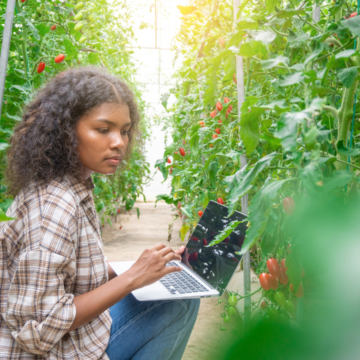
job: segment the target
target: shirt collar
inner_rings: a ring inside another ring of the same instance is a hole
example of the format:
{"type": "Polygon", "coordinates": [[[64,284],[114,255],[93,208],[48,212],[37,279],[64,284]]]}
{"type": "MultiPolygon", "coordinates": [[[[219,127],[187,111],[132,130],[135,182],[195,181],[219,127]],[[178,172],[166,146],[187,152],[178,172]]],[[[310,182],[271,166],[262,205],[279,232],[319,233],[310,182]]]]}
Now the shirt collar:
{"type": "Polygon", "coordinates": [[[79,203],[83,201],[89,196],[91,197],[91,193],[95,186],[92,180],[91,176],[85,180],[84,181],[80,181],[70,175],[65,175],[65,180],[73,191],[75,195],[79,202],[79,203]]]}

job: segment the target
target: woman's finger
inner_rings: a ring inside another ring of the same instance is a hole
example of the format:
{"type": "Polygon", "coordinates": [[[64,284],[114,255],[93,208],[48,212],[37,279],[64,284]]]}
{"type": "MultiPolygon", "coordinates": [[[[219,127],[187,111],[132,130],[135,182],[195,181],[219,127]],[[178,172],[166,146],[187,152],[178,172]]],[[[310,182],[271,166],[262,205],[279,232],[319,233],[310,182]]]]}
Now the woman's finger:
{"type": "Polygon", "coordinates": [[[166,247],[160,250],[159,251],[160,255],[164,257],[165,256],[170,253],[175,253],[173,249],[170,247],[166,247]]]}
{"type": "Polygon", "coordinates": [[[164,257],[164,261],[165,259],[166,263],[170,261],[175,260],[181,261],[181,256],[173,252],[170,253],[165,256],[164,257]]]}
{"type": "Polygon", "coordinates": [[[180,255],[184,252],[185,248],[185,246],[181,246],[179,249],[175,250],[175,253],[180,255]]]}

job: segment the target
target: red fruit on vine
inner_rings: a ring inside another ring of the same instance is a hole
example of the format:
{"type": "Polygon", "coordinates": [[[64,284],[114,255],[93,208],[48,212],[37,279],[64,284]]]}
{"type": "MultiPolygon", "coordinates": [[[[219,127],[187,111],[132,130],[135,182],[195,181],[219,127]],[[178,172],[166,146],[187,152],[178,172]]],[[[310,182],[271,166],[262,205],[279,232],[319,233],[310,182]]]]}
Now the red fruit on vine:
{"type": "Polygon", "coordinates": [[[102,226],[103,227],[105,227],[104,223],[102,226]]]}
{"type": "Polygon", "coordinates": [[[237,81],[236,74],[233,75],[233,80],[235,83],[236,85],[237,83],[237,81]]]}
{"type": "Polygon", "coordinates": [[[182,156],[185,156],[185,152],[184,148],[180,148],[179,151],[182,156]]]}
{"type": "Polygon", "coordinates": [[[210,144],[209,147],[212,148],[213,148],[213,144],[210,144]]]}
{"type": "Polygon", "coordinates": [[[275,290],[278,288],[278,281],[275,277],[270,274],[269,275],[269,276],[271,287],[274,291],[275,290]]]}
{"type": "Polygon", "coordinates": [[[224,202],[222,198],[221,197],[217,199],[217,202],[220,204],[224,204],[224,202]]]}
{"type": "Polygon", "coordinates": [[[183,145],[186,145],[186,142],[183,138],[183,145]]]}
{"type": "Polygon", "coordinates": [[[172,174],[173,170],[173,165],[171,168],[170,166],[169,173],[172,174]]]}
{"type": "Polygon", "coordinates": [[[229,105],[228,110],[229,114],[233,109],[232,105],[229,105]]]}
{"type": "Polygon", "coordinates": [[[262,303],[261,301],[260,308],[263,309],[264,309],[268,307],[268,305],[264,300],[262,303]]]}
{"type": "Polygon", "coordinates": [[[122,228],[122,226],[120,226],[119,229],[120,231],[122,228]]]}
{"type": "Polygon", "coordinates": [[[22,4],[23,3],[27,0],[21,0],[22,4]]]}
{"type": "Polygon", "coordinates": [[[46,64],[44,62],[40,62],[38,66],[37,71],[39,74],[43,72],[45,68],[46,64]]]}
{"type": "Polygon", "coordinates": [[[295,203],[292,197],[285,197],[283,201],[283,206],[284,210],[288,215],[292,215],[295,209],[295,203]]]}
{"type": "Polygon", "coordinates": [[[282,259],[280,265],[282,266],[280,267],[285,267],[285,259],[282,259]]]}
{"type": "Polygon", "coordinates": [[[121,210],[119,209],[118,208],[117,213],[121,213],[121,210]]]}
{"type": "Polygon", "coordinates": [[[213,134],[212,137],[214,139],[216,139],[218,136],[215,134],[213,134]]]}
{"type": "Polygon", "coordinates": [[[217,110],[220,111],[222,110],[222,104],[219,102],[217,102],[216,105],[217,110]]]}
{"type": "Polygon", "coordinates": [[[204,127],[205,125],[204,121],[200,121],[199,124],[201,127],[204,127]]]}
{"type": "Polygon", "coordinates": [[[290,292],[293,292],[293,284],[290,284],[290,288],[289,286],[290,292]]]}
{"type": "Polygon", "coordinates": [[[267,262],[267,267],[269,271],[270,274],[276,278],[278,278],[279,277],[281,272],[280,267],[280,266],[277,260],[273,258],[269,258],[267,262]]]}
{"type": "Polygon", "coordinates": [[[167,158],[167,163],[171,164],[171,159],[169,158],[167,158]]]}
{"type": "Polygon", "coordinates": [[[215,130],[216,134],[220,134],[221,130],[220,132],[220,128],[216,128],[215,130]]]}
{"type": "Polygon", "coordinates": [[[205,239],[204,238],[202,244],[203,242],[203,246],[207,246],[208,244],[207,240],[205,239]]]}
{"type": "Polygon", "coordinates": [[[267,291],[271,289],[271,280],[270,282],[269,274],[266,273],[262,273],[259,277],[260,285],[261,285],[263,289],[267,291]]]}
{"type": "Polygon", "coordinates": [[[65,59],[65,55],[63,54],[59,54],[59,55],[55,57],[55,61],[56,63],[60,63],[65,59]]]}
{"type": "Polygon", "coordinates": [[[198,258],[198,253],[196,252],[192,252],[194,253],[189,254],[189,256],[188,260],[191,261],[196,261],[198,258]]]}
{"type": "Polygon", "coordinates": [[[177,208],[180,209],[182,205],[181,206],[181,202],[178,202],[177,208]]]}
{"type": "Polygon", "coordinates": [[[283,285],[287,285],[287,284],[289,280],[288,276],[282,271],[280,273],[279,279],[278,277],[280,283],[283,285]]]}
{"type": "Polygon", "coordinates": [[[224,103],[229,103],[230,101],[230,99],[226,97],[224,99],[224,103]]]}
{"type": "Polygon", "coordinates": [[[213,119],[216,115],[216,112],[215,111],[211,111],[213,112],[210,112],[210,115],[213,119]]]}
{"type": "Polygon", "coordinates": [[[300,283],[299,287],[295,295],[297,298],[301,298],[305,295],[304,294],[302,283],[300,283]]]}
{"type": "Polygon", "coordinates": [[[52,31],[56,30],[57,26],[56,25],[52,25],[51,28],[51,30],[54,30],[52,31]]]}
{"type": "Polygon", "coordinates": [[[202,217],[203,213],[204,212],[200,210],[201,211],[198,211],[199,218],[200,217],[202,217]]]}
{"type": "Polygon", "coordinates": [[[218,120],[218,123],[221,124],[222,124],[222,120],[218,120]]]}
{"type": "Polygon", "coordinates": [[[176,150],[174,153],[175,154],[179,154],[176,150]]]}
{"type": "Polygon", "coordinates": [[[357,12],[354,12],[350,14],[349,18],[355,17],[357,14],[357,12]]]}

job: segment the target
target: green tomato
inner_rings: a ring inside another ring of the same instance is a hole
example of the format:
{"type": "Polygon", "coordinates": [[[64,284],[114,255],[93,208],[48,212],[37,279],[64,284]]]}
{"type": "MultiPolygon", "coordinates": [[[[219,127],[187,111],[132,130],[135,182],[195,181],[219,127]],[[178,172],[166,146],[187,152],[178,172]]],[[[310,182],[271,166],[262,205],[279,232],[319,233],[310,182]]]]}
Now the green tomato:
{"type": "Polygon", "coordinates": [[[285,304],[285,308],[289,313],[294,314],[295,312],[295,307],[293,303],[291,302],[293,301],[287,300],[286,300],[285,304]]]}
{"type": "Polygon", "coordinates": [[[285,306],[285,304],[286,300],[284,294],[280,292],[276,292],[274,296],[275,301],[281,306],[285,306]]]}
{"type": "Polygon", "coordinates": [[[225,315],[223,318],[224,323],[229,323],[230,321],[230,316],[229,315],[225,315]]]}
{"type": "Polygon", "coordinates": [[[77,21],[82,19],[83,17],[83,12],[79,12],[78,14],[74,16],[74,20],[77,21]]]}
{"type": "Polygon", "coordinates": [[[232,295],[230,296],[228,302],[229,300],[229,305],[234,306],[232,307],[236,306],[238,301],[236,296],[234,295],[232,295]]]}
{"type": "Polygon", "coordinates": [[[84,7],[84,3],[82,2],[80,2],[73,8],[77,10],[83,8],[84,7]]]}
{"type": "Polygon", "coordinates": [[[231,316],[235,315],[236,313],[236,309],[232,306],[231,306],[227,308],[228,315],[231,316]]]}
{"type": "Polygon", "coordinates": [[[85,25],[81,22],[79,22],[79,24],[78,22],[74,28],[75,31],[80,31],[84,26],[85,25]]]}
{"type": "Polygon", "coordinates": [[[84,43],[86,40],[87,39],[85,35],[82,35],[79,41],[79,43],[84,43]]]}
{"type": "Polygon", "coordinates": [[[269,319],[275,321],[279,319],[279,315],[278,311],[274,308],[269,308],[268,307],[267,312],[269,319]]]}

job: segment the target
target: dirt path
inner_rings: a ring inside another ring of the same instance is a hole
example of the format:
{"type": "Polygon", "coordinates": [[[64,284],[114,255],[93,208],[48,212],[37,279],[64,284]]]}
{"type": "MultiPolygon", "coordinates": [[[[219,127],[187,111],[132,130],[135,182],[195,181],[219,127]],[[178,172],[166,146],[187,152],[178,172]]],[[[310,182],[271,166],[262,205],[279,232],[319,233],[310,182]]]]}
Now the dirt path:
{"type": "MultiPolygon", "coordinates": [[[[137,219],[136,210],[131,211],[130,214],[121,214],[113,224],[113,228],[106,224],[103,228],[103,233],[104,251],[109,261],[130,260],[134,260],[139,257],[143,250],[158,243],[169,244],[167,240],[168,236],[168,225],[171,220],[171,207],[164,203],[158,203],[156,209],[153,203],[138,203],[134,206],[140,209],[140,219],[137,219]],[[118,229],[122,226],[121,230],[118,229]]],[[[202,299],[198,318],[184,355],[182,360],[199,360],[218,359],[220,354],[222,346],[229,338],[231,334],[237,333],[241,328],[241,320],[239,317],[237,320],[225,325],[220,315],[222,312],[222,306],[216,306],[217,298],[202,299]],[[226,327],[225,331],[220,330],[221,327],[226,327]]],[[[174,222],[173,235],[170,245],[175,248],[179,247],[183,244],[178,234],[181,226],[181,221],[174,222]]]]}

